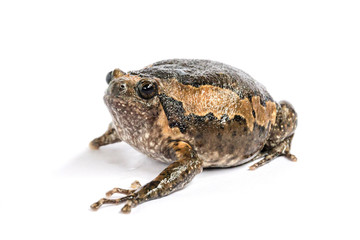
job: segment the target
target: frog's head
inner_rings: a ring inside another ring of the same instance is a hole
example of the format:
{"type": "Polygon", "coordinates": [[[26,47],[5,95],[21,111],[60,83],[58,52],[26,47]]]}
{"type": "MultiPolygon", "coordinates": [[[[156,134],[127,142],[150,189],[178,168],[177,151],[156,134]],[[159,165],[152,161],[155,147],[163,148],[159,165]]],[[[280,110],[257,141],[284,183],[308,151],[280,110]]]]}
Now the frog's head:
{"type": "Polygon", "coordinates": [[[109,85],[104,97],[105,102],[111,113],[114,121],[118,128],[131,134],[134,131],[140,131],[145,127],[154,124],[161,110],[160,102],[158,96],[160,90],[159,81],[156,79],[127,74],[117,68],[113,71],[108,73],[106,80],[109,85]]]}

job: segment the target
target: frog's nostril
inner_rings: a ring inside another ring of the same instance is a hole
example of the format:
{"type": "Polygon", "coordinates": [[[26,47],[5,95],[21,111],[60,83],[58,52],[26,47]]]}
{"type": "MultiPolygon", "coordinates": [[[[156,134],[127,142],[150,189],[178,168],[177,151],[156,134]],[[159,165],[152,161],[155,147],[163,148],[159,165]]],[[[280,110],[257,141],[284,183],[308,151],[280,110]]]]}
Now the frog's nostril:
{"type": "Polygon", "coordinates": [[[112,79],[112,74],[113,76],[112,72],[113,71],[109,72],[106,76],[106,81],[108,85],[110,83],[112,79]]]}
{"type": "Polygon", "coordinates": [[[119,81],[115,80],[113,82],[112,80],[108,88],[108,94],[112,96],[117,97],[123,92],[126,91],[127,88],[125,83],[117,82],[119,81]]]}

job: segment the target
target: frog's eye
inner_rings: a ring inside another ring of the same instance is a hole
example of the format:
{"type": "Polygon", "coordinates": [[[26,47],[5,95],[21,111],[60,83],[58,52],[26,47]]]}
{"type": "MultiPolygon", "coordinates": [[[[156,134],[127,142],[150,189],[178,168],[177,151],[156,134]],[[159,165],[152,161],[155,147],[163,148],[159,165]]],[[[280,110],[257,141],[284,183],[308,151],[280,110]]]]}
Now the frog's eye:
{"type": "Polygon", "coordinates": [[[108,85],[111,81],[112,79],[112,71],[110,72],[106,75],[106,81],[108,85]]]}
{"type": "Polygon", "coordinates": [[[152,82],[148,80],[140,80],[137,85],[137,89],[139,96],[145,99],[149,99],[153,97],[157,94],[157,86],[155,82],[152,82]]]}

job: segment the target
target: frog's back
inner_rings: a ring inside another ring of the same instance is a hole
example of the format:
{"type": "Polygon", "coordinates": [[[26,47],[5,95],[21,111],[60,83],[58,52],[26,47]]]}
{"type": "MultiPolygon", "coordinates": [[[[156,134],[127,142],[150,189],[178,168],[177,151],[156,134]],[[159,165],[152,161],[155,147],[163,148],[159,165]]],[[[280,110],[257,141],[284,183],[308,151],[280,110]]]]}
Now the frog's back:
{"type": "Polygon", "coordinates": [[[204,167],[226,167],[238,165],[249,161],[263,148],[276,117],[276,104],[263,86],[241,70],[225,64],[208,60],[171,59],[157,62],[141,70],[128,72],[132,75],[160,79],[161,90],[158,96],[167,118],[167,124],[170,129],[176,129],[181,133],[175,137],[187,141],[195,147],[197,154],[204,160],[204,167]]]}
{"type": "Polygon", "coordinates": [[[233,91],[242,99],[247,98],[251,99],[254,96],[259,96],[262,104],[263,104],[267,101],[274,101],[263,85],[253,79],[250,75],[239,69],[216,61],[196,59],[170,59],[157,62],[149,66],[137,71],[132,71],[129,73],[142,76],[155,77],[165,80],[174,79],[185,85],[190,85],[194,87],[199,87],[203,85],[210,85],[233,91]]]}

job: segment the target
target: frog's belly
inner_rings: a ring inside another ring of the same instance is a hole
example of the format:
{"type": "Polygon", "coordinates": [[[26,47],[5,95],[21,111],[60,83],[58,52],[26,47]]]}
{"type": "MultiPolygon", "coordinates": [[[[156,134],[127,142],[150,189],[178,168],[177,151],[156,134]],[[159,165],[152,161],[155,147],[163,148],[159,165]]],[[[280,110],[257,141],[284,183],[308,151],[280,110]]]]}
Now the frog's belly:
{"type": "MultiPolygon", "coordinates": [[[[257,125],[256,122],[251,132],[244,124],[233,123],[222,126],[213,124],[198,126],[195,128],[189,128],[186,134],[183,135],[179,140],[184,140],[190,143],[194,148],[198,155],[203,161],[203,168],[218,167],[230,167],[240,165],[252,160],[263,148],[268,137],[270,129],[270,124],[267,128],[257,125]]],[[[170,163],[175,160],[168,157],[163,151],[163,145],[169,144],[165,137],[155,136],[161,131],[154,131],[150,134],[159,141],[149,141],[141,136],[132,135],[131,137],[127,137],[128,135],[121,135],[122,139],[136,149],[153,159],[166,163],[170,163]]]]}
{"type": "Polygon", "coordinates": [[[236,155],[231,154],[227,154],[222,156],[220,156],[218,152],[213,152],[209,154],[199,154],[199,158],[203,159],[203,167],[206,168],[223,168],[236,166],[244,164],[250,161],[255,158],[260,151],[260,149],[258,152],[253,155],[246,158],[247,157],[240,157],[236,155]]]}
{"type": "Polygon", "coordinates": [[[266,128],[256,124],[252,132],[245,127],[240,127],[234,128],[230,126],[222,128],[217,128],[216,131],[199,131],[193,141],[193,145],[198,155],[203,161],[204,167],[230,167],[240,165],[252,160],[263,148],[270,132],[270,125],[266,128]]]}

